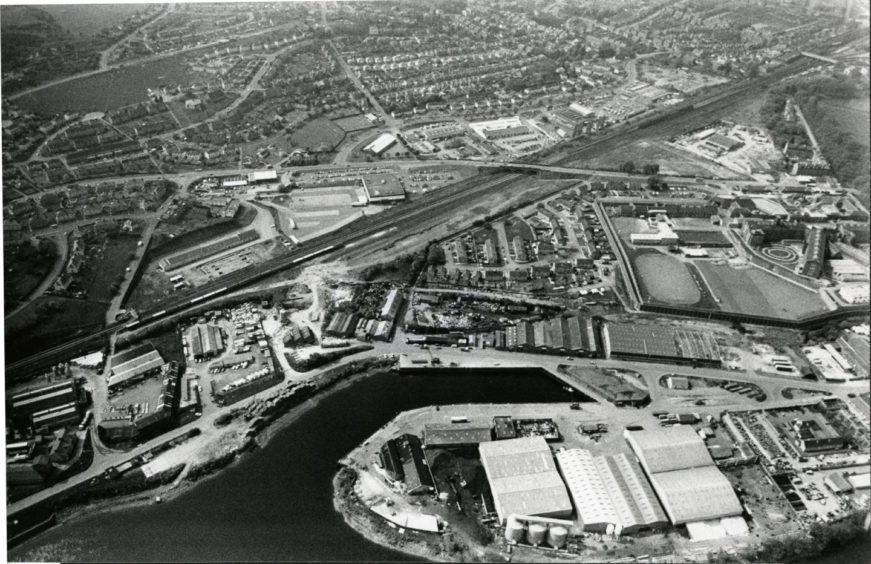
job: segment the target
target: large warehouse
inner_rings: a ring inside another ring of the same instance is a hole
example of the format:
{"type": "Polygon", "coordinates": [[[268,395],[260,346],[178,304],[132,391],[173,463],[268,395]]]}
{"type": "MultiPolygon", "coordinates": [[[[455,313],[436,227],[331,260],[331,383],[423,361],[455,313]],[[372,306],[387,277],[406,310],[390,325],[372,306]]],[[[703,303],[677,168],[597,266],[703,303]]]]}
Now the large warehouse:
{"type": "Polygon", "coordinates": [[[612,534],[629,534],[646,529],[660,528],[668,525],[668,519],[651,486],[635,459],[622,453],[614,456],[593,456],[589,450],[574,448],[557,452],[556,458],[559,469],[566,483],[576,510],[579,524],[585,531],[612,534]]]}
{"type": "Polygon", "coordinates": [[[630,323],[609,322],[602,324],[601,334],[605,358],[651,361],[665,361],[677,363],[693,363],[712,366],[720,366],[722,361],[716,340],[709,334],[691,330],[680,330],[659,325],[641,325],[630,323]]]}
{"type": "Polygon", "coordinates": [[[671,522],[675,525],[686,525],[691,535],[722,536],[746,532],[746,525],[740,517],[743,512],[742,506],[728,480],[715,465],[702,440],[690,426],[679,425],[648,431],[626,431],[625,436],[648,476],[671,522]]]}
{"type": "Polygon", "coordinates": [[[164,362],[159,352],[150,344],[145,344],[112,356],[111,362],[111,373],[107,380],[107,384],[110,389],[121,384],[128,383],[156,372],[163,366],[164,362]]]}
{"type": "Polygon", "coordinates": [[[564,483],[556,467],[552,453],[544,438],[537,436],[482,443],[479,447],[479,451],[482,463],[489,481],[498,517],[503,524],[511,514],[560,518],[571,516],[572,506],[564,483]]]}

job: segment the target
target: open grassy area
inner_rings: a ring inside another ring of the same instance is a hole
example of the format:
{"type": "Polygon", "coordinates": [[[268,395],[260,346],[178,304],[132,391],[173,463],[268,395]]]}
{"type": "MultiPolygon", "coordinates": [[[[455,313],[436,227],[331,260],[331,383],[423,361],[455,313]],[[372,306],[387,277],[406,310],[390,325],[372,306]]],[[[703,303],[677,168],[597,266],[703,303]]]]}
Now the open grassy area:
{"type": "Polygon", "coordinates": [[[131,261],[131,257],[136,251],[139,238],[135,236],[120,236],[107,239],[99,265],[87,291],[87,298],[93,301],[110,302],[114,295],[112,285],[124,278],[126,269],[131,261]]]}
{"type": "Polygon", "coordinates": [[[337,125],[328,119],[320,118],[307,123],[301,128],[295,131],[291,135],[291,141],[295,147],[306,148],[316,152],[325,152],[332,151],[345,138],[345,132],[337,125]]]}
{"type": "Polygon", "coordinates": [[[51,270],[54,263],[57,259],[57,249],[54,243],[47,239],[41,239],[38,248],[27,243],[14,247],[4,247],[3,254],[5,269],[3,276],[4,298],[4,305],[5,311],[11,311],[23,299],[36,289],[51,270]]]}
{"type": "Polygon", "coordinates": [[[697,281],[683,262],[672,256],[657,252],[648,252],[636,256],[633,261],[633,266],[640,283],[653,300],[668,304],[679,305],[691,305],[697,303],[701,298],[701,293],[697,281]]]}
{"type": "Polygon", "coordinates": [[[734,177],[735,173],[715,163],[706,161],[690,154],[668,146],[661,141],[637,141],[616,151],[612,151],[605,154],[596,156],[584,162],[585,167],[618,170],[625,162],[632,162],[639,171],[646,164],[660,164],[660,174],[684,176],[715,176],[734,177]]]}
{"type": "Polygon", "coordinates": [[[733,269],[727,265],[719,265],[700,260],[696,265],[701,271],[712,293],[721,300],[720,304],[723,310],[743,313],[795,319],[826,311],[825,304],[817,293],[802,288],[779,277],[758,268],[733,269]]]}
{"type": "Polygon", "coordinates": [[[107,304],[92,301],[55,297],[40,297],[19,313],[6,320],[5,331],[6,358],[9,363],[38,352],[90,330],[102,327],[104,323],[107,304]]]}

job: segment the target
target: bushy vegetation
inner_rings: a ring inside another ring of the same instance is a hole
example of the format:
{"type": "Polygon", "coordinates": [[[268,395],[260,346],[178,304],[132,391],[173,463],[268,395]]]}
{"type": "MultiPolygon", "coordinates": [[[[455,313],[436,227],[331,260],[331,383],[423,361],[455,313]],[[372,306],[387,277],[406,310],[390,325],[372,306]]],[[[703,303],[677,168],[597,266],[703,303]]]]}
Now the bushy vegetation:
{"type": "Polygon", "coordinates": [[[855,540],[866,532],[864,525],[865,515],[859,511],[840,521],[832,523],[814,523],[806,534],[797,535],[786,539],[772,539],[763,543],[762,549],[749,560],[757,562],[777,562],[781,563],[796,562],[810,562],[828,550],[843,546],[855,540]]]}
{"type": "Polygon", "coordinates": [[[771,91],[760,111],[767,129],[771,132],[776,144],[781,148],[787,143],[795,149],[809,151],[811,147],[798,120],[786,121],[781,118],[788,98],[795,99],[811,127],[825,157],[831,165],[837,178],[843,185],[867,192],[871,176],[871,166],[868,148],[852,139],[849,133],[842,130],[834,119],[828,114],[824,104],[826,100],[848,100],[867,95],[867,87],[854,84],[845,78],[816,77],[793,81],[771,91]]]}
{"type": "Polygon", "coordinates": [[[446,264],[445,250],[437,243],[430,243],[427,249],[419,252],[401,255],[391,261],[370,266],[363,270],[360,276],[365,281],[370,281],[379,278],[391,278],[413,284],[423,269],[429,266],[446,264]]]}

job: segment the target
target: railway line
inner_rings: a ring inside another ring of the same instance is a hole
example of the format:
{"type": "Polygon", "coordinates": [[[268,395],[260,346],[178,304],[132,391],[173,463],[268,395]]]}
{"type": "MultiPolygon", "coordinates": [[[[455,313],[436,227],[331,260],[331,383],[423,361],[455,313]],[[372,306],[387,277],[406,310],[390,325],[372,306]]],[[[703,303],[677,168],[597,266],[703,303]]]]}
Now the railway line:
{"type": "MultiPolygon", "coordinates": [[[[400,206],[382,213],[375,219],[335,234],[328,234],[305,244],[303,248],[289,255],[246,268],[159,303],[152,309],[142,313],[136,321],[109,324],[104,328],[7,365],[7,376],[31,371],[92,346],[98,340],[118,330],[139,329],[166,317],[206,303],[210,299],[255,282],[282,270],[295,267],[315,258],[337,251],[346,245],[378,233],[389,227],[401,228],[404,224],[430,215],[443,208],[512,182],[522,175],[498,173],[476,185],[480,180],[475,178],[450,186],[419,200],[419,207],[400,206]]],[[[761,93],[777,81],[811,68],[819,62],[803,57],[787,63],[780,68],[760,78],[746,80],[692,102],[616,128],[612,132],[571,151],[557,154],[533,164],[546,165],[566,165],[594,151],[607,151],[651,135],[673,135],[681,133],[693,125],[715,117],[742,97],[761,93]]]]}
{"type": "Polygon", "coordinates": [[[466,181],[450,186],[421,199],[419,207],[400,206],[381,213],[371,221],[354,229],[326,235],[305,243],[289,255],[248,267],[194,289],[183,292],[169,299],[159,302],[151,309],[141,313],[137,320],[113,323],[101,329],[7,365],[7,376],[33,371],[83,350],[92,347],[104,337],[120,330],[140,329],[167,317],[201,305],[212,299],[253,283],[281,271],[299,266],[314,259],[342,249],[346,245],[359,241],[392,227],[400,227],[406,224],[411,225],[440,211],[497,188],[504,188],[522,176],[521,174],[496,174],[482,182],[478,178],[472,182],[466,181]]]}

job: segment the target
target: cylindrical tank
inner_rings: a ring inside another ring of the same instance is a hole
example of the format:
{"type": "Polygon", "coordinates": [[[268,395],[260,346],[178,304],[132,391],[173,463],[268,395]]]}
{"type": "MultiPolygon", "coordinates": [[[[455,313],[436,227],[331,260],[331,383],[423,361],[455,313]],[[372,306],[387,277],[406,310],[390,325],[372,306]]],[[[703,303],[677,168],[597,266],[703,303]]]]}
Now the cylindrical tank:
{"type": "Polygon", "coordinates": [[[613,535],[615,529],[614,524],[609,523],[606,527],[606,531],[605,531],[608,536],[613,535]]]}
{"type": "Polygon", "coordinates": [[[565,527],[557,525],[551,527],[548,532],[547,539],[547,543],[554,548],[562,548],[566,543],[568,531],[565,527]]]}
{"type": "Polygon", "coordinates": [[[507,521],[505,532],[505,538],[510,542],[519,542],[523,540],[525,534],[524,527],[525,525],[512,516],[507,521]]]}
{"type": "Polygon", "coordinates": [[[529,525],[527,537],[528,543],[534,546],[538,546],[545,540],[547,533],[547,526],[539,523],[533,523],[529,525]]]}

